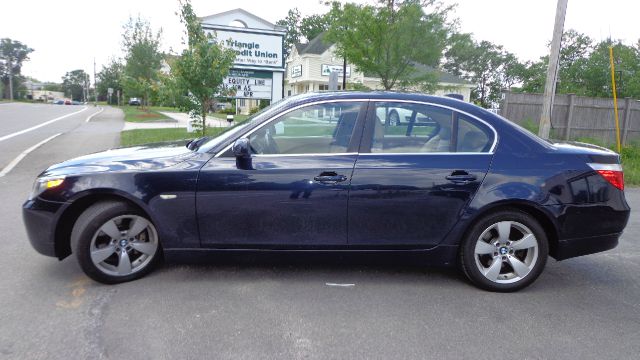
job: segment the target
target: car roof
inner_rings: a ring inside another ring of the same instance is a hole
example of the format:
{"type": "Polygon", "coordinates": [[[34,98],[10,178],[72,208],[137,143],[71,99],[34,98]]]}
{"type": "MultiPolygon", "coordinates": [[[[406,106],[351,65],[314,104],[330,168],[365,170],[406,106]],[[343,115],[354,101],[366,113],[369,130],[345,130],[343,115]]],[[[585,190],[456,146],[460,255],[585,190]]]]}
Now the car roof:
{"type": "Polygon", "coordinates": [[[476,105],[450,97],[442,96],[428,95],[420,93],[405,92],[387,91],[327,91],[325,92],[313,92],[296,95],[286,98],[290,104],[300,104],[319,101],[328,100],[368,99],[373,100],[395,100],[416,101],[437,104],[454,108],[471,113],[475,113],[479,110],[484,110],[476,105]]]}

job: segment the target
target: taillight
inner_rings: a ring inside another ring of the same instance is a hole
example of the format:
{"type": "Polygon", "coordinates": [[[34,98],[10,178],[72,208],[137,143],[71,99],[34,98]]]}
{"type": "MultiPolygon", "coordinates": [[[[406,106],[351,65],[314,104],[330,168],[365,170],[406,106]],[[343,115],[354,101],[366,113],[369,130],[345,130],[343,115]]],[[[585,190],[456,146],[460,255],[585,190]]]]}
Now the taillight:
{"type": "Polygon", "coordinates": [[[589,163],[588,165],[594,170],[599,173],[602,177],[615,187],[621,190],[624,190],[624,179],[623,170],[620,164],[609,164],[589,163]]]}

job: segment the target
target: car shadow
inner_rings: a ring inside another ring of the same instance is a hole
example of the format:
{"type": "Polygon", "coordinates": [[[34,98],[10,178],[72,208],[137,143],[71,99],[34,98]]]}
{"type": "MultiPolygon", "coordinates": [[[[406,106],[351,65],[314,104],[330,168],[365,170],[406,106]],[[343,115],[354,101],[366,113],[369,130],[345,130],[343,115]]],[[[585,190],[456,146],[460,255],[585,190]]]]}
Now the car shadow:
{"type": "Polygon", "coordinates": [[[404,279],[410,282],[417,280],[422,281],[426,278],[435,278],[443,280],[464,283],[464,278],[455,267],[434,267],[425,265],[418,257],[409,255],[398,255],[358,253],[297,253],[249,252],[245,253],[208,253],[178,262],[167,261],[149,276],[180,276],[182,281],[196,281],[235,278],[239,280],[244,279],[253,281],[265,277],[287,278],[300,280],[321,278],[330,283],[336,281],[386,277],[394,277],[396,282],[404,279]]]}

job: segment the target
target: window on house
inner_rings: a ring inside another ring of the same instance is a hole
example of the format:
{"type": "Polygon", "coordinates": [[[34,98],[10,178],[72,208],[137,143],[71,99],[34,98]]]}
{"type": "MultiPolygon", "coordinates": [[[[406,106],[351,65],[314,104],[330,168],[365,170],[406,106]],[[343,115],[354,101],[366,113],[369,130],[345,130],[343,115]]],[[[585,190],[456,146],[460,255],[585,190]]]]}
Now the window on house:
{"type": "Polygon", "coordinates": [[[325,85],[321,84],[320,86],[319,84],[319,89],[320,91],[324,91],[329,90],[329,86],[327,85],[325,85]]]}

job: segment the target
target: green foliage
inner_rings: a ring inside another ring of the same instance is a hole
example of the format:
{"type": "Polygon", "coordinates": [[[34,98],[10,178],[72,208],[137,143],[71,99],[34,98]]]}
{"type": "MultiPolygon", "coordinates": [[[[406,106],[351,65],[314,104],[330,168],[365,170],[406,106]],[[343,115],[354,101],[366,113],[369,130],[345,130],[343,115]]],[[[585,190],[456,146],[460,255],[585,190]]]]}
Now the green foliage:
{"type": "Polygon", "coordinates": [[[451,30],[450,26],[447,22],[447,15],[450,9],[441,7],[432,1],[415,1],[409,0],[401,2],[387,0],[386,4],[372,5],[359,5],[351,3],[341,4],[335,1],[330,12],[331,25],[327,33],[326,40],[337,44],[337,56],[345,57],[361,71],[380,78],[383,86],[387,90],[410,84],[419,84],[422,79],[415,79],[416,70],[415,65],[422,64],[437,68],[451,30]],[[426,14],[424,9],[428,9],[432,11],[426,14]]]}
{"type": "Polygon", "coordinates": [[[173,121],[173,120],[155,110],[153,110],[150,108],[143,109],[135,106],[124,105],[124,106],[119,107],[124,113],[126,122],[156,122],[173,121]]]}
{"type": "Polygon", "coordinates": [[[205,133],[207,114],[215,99],[215,94],[224,93],[223,81],[235,59],[237,53],[232,49],[227,49],[220,46],[217,40],[211,33],[205,34],[194,12],[189,0],[179,2],[181,6],[180,15],[181,21],[186,27],[187,42],[188,46],[176,60],[172,69],[172,74],[176,80],[178,88],[189,94],[188,100],[178,104],[180,108],[189,112],[194,120],[196,126],[201,127],[201,134],[205,133]]]}
{"type": "Polygon", "coordinates": [[[357,82],[347,82],[347,90],[364,91],[371,91],[372,89],[368,87],[361,83],[357,82]]]}
{"type": "Polygon", "coordinates": [[[499,101],[499,97],[503,88],[508,88],[518,81],[518,75],[524,70],[515,55],[506,51],[500,46],[487,41],[476,42],[470,34],[454,34],[449,38],[450,45],[445,53],[445,61],[442,68],[451,73],[462,77],[477,85],[471,94],[472,100],[477,104],[486,108],[492,107],[499,101]]]}
{"type": "Polygon", "coordinates": [[[302,18],[300,25],[300,32],[302,36],[308,41],[310,41],[329,29],[331,21],[329,14],[325,14],[321,15],[317,14],[302,18]]]}
{"type": "MultiPolygon", "coordinates": [[[[609,46],[613,46],[614,59],[616,68],[617,97],[625,97],[640,98],[640,48],[636,46],[629,46],[617,41],[607,40],[596,43],[589,37],[574,30],[569,30],[563,34],[563,40],[561,49],[556,92],[562,94],[575,94],[581,96],[612,98],[609,50],[609,46]]],[[[537,61],[524,64],[524,68],[519,75],[522,86],[517,91],[533,93],[541,93],[544,89],[548,60],[548,55],[537,61]]]]}
{"type": "Polygon", "coordinates": [[[23,79],[20,75],[23,62],[29,60],[29,54],[35,50],[22,43],[8,38],[2,38],[0,41],[0,80],[2,84],[0,87],[0,98],[17,98],[20,85],[23,79]],[[13,87],[13,94],[9,94],[10,88],[13,87]],[[12,80],[12,86],[9,85],[12,80]]]}
{"type": "Polygon", "coordinates": [[[287,16],[283,19],[277,21],[276,25],[284,27],[286,31],[284,42],[284,52],[285,58],[288,56],[293,46],[303,40],[310,41],[319,35],[323,32],[328,30],[331,22],[330,14],[316,14],[303,18],[297,8],[289,9],[287,16]]]}
{"type": "Polygon", "coordinates": [[[112,105],[118,103],[117,94],[119,90],[121,94],[123,89],[122,84],[122,79],[124,72],[124,65],[116,59],[111,59],[109,63],[105,65],[103,65],[101,70],[97,75],[98,80],[97,89],[99,100],[106,100],[112,105]],[[108,89],[113,88],[113,93],[111,97],[108,96],[108,89]]]}
{"type": "Polygon", "coordinates": [[[532,119],[528,118],[524,120],[520,125],[532,133],[537,135],[539,131],[539,124],[538,122],[534,122],[532,119]]]}
{"type": "Polygon", "coordinates": [[[287,58],[292,48],[296,43],[300,42],[300,38],[301,34],[299,29],[300,27],[301,15],[298,9],[294,8],[289,10],[287,16],[283,19],[277,21],[276,25],[284,27],[286,29],[286,33],[284,39],[284,48],[283,50],[285,59],[287,58]]]}
{"type": "MultiPolygon", "coordinates": [[[[192,139],[198,136],[194,133],[190,133],[184,128],[166,128],[164,129],[138,129],[122,131],[120,135],[120,145],[124,147],[153,143],[185,140],[185,146],[188,139],[192,139]]],[[[216,136],[228,128],[217,128],[211,127],[206,130],[206,136],[216,136]]]]}
{"type": "Polygon", "coordinates": [[[43,90],[47,91],[51,91],[62,92],[64,91],[62,84],[54,83],[47,83],[43,85],[43,90]]]}
{"type": "Polygon", "coordinates": [[[624,171],[625,181],[626,185],[640,185],[640,146],[636,145],[637,146],[627,146],[622,148],[621,154],[621,158],[624,171]]]}
{"type": "Polygon", "coordinates": [[[65,95],[71,97],[72,100],[77,101],[81,101],[85,100],[85,91],[88,87],[90,79],[88,74],[82,69],[78,69],[66,73],[62,80],[63,80],[62,87],[65,93],[65,95]]]}
{"type": "Polygon", "coordinates": [[[122,43],[125,54],[125,62],[120,84],[123,88],[125,93],[125,97],[139,97],[143,99],[143,105],[147,105],[155,84],[157,83],[158,75],[161,65],[162,55],[159,51],[161,35],[161,31],[154,33],[149,22],[139,17],[135,19],[129,18],[128,23],[123,26],[123,38],[122,43]]]}

